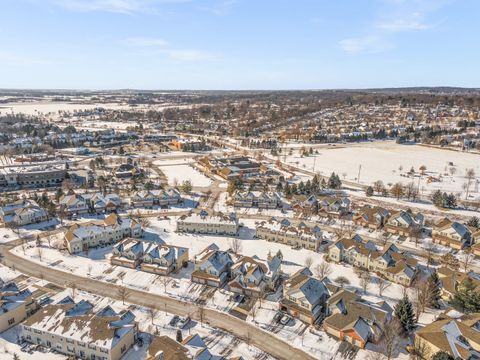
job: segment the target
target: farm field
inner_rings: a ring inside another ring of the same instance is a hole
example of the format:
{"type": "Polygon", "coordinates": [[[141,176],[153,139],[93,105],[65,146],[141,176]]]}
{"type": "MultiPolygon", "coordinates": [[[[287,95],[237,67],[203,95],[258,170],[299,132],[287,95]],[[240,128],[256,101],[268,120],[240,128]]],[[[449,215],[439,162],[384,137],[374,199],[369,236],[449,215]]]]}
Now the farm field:
{"type": "Polygon", "coordinates": [[[328,175],[332,172],[336,172],[342,180],[358,182],[359,167],[361,166],[359,182],[364,185],[369,185],[378,180],[382,180],[386,184],[400,182],[407,184],[413,181],[415,184],[419,184],[420,192],[426,194],[438,189],[444,191],[464,194],[463,186],[466,182],[465,173],[466,168],[473,168],[476,174],[476,179],[471,182],[469,200],[480,198],[479,188],[480,180],[480,155],[455,151],[444,150],[415,145],[402,145],[390,142],[365,143],[343,147],[331,147],[327,149],[318,149],[319,153],[311,156],[303,157],[295,150],[291,156],[287,156],[287,163],[311,171],[319,172],[323,175],[328,175]],[[413,166],[416,173],[414,177],[408,177],[407,174],[413,166]],[[420,176],[419,169],[422,165],[426,166],[425,175],[420,176]],[[428,182],[429,177],[439,180],[428,182]]]}

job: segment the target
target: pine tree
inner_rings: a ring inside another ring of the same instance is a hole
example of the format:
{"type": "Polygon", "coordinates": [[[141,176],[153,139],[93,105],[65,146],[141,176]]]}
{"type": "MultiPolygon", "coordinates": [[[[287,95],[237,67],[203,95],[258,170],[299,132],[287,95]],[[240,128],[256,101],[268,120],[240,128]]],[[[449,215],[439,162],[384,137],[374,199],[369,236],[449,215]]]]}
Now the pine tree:
{"type": "Polygon", "coordinates": [[[371,197],[369,196],[373,196],[374,192],[373,187],[369,186],[366,189],[366,196],[371,197]]]}
{"type": "Polygon", "coordinates": [[[441,286],[442,286],[437,273],[438,272],[434,271],[428,280],[428,286],[431,291],[430,304],[433,308],[439,308],[440,304],[441,294],[441,286]]]}
{"type": "Polygon", "coordinates": [[[415,318],[413,306],[409,299],[406,293],[400,301],[395,307],[395,317],[399,320],[401,325],[403,329],[406,333],[411,333],[414,329],[416,325],[414,324],[416,323],[415,318]]]}
{"type": "Polygon", "coordinates": [[[434,205],[438,207],[442,207],[444,206],[442,193],[440,190],[436,190],[432,195],[432,201],[434,205]]]}
{"type": "Polygon", "coordinates": [[[444,351],[439,351],[433,355],[432,360],[454,360],[454,357],[452,356],[448,353],[444,351]]]}
{"type": "Polygon", "coordinates": [[[451,301],[451,305],[456,309],[465,313],[471,313],[480,311],[480,294],[476,290],[476,286],[470,278],[468,278],[459,283],[457,291],[451,301]]]}

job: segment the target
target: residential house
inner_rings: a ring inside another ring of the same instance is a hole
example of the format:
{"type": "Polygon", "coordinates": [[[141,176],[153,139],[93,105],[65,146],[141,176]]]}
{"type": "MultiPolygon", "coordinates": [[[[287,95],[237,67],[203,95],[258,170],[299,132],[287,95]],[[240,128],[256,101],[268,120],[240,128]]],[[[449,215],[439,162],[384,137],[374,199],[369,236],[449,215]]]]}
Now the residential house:
{"type": "Polygon", "coordinates": [[[136,341],[138,328],[134,314],[129,311],[118,313],[108,306],[99,311],[94,311],[94,307],[90,302],[83,300],[76,303],[67,298],[58,303],[47,305],[28,318],[22,325],[21,336],[23,340],[37,345],[41,345],[67,356],[84,359],[107,360],[120,360],[136,341]]]}
{"type": "Polygon", "coordinates": [[[459,272],[446,267],[441,267],[437,269],[437,274],[442,286],[441,291],[442,298],[448,302],[455,294],[458,290],[461,283],[468,279],[480,290],[480,281],[477,277],[470,273],[459,272]]]}
{"type": "Polygon", "coordinates": [[[64,212],[68,216],[79,215],[88,213],[90,208],[85,199],[80,195],[74,193],[74,194],[63,195],[59,200],[59,209],[64,212]]]}
{"type": "Polygon", "coordinates": [[[141,270],[148,272],[166,276],[167,275],[173,272],[177,272],[188,264],[189,258],[189,253],[187,248],[177,246],[162,244],[153,244],[143,255],[141,266],[141,270]]]}
{"type": "Polygon", "coordinates": [[[358,225],[375,230],[382,228],[385,224],[387,220],[390,215],[390,213],[387,209],[380,207],[365,206],[358,210],[352,217],[352,221],[357,225],[358,225]]]}
{"type": "Polygon", "coordinates": [[[281,266],[282,258],[281,253],[274,256],[270,256],[266,261],[261,260],[256,256],[251,257],[245,256],[240,257],[231,267],[231,275],[232,279],[229,283],[229,289],[234,292],[250,296],[261,297],[268,291],[275,291],[279,282],[281,274],[281,266]]]}
{"type": "Polygon", "coordinates": [[[3,222],[4,226],[23,226],[48,220],[49,218],[47,211],[40,207],[35,201],[31,200],[19,200],[12,203],[7,204],[1,207],[0,208],[0,221],[3,222]]]}
{"type": "Polygon", "coordinates": [[[20,323],[35,310],[36,306],[29,289],[20,290],[14,282],[4,283],[0,280],[1,283],[0,288],[0,333],[20,323]]]}
{"type": "Polygon", "coordinates": [[[442,316],[435,321],[416,331],[415,336],[415,342],[420,346],[426,350],[423,358],[430,360],[437,353],[441,351],[447,353],[453,358],[466,360],[475,359],[480,357],[480,313],[474,313],[457,318],[453,318],[446,316],[442,316]]]}
{"type": "Polygon", "coordinates": [[[351,202],[349,198],[345,197],[322,196],[318,196],[317,201],[318,215],[331,218],[341,218],[349,214],[351,202]]]}
{"type": "Polygon", "coordinates": [[[410,236],[414,231],[418,231],[423,229],[424,223],[424,217],[421,213],[413,214],[407,211],[402,210],[392,214],[388,219],[385,225],[385,229],[388,233],[401,235],[404,236],[410,236]]]}
{"type": "Polygon", "coordinates": [[[376,303],[372,303],[362,300],[356,293],[343,289],[338,289],[338,291],[327,300],[328,309],[327,316],[323,323],[324,330],[330,335],[342,341],[346,341],[360,348],[364,348],[367,342],[374,340],[382,331],[384,325],[392,319],[393,309],[384,301],[376,303]]]}
{"type": "Polygon", "coordinates": [[[201,210],[200,212],[191,212],[187,215],[180,216],[177,221],[177,232],[183,232],[216,235],[223,235],[238,236],[239,224],[236,214],[232,213],[229,216],[221,213],[211,214],[205,210],[201,210]]]}
{"type": "Polygon", "coordinates": [[[406,286],[410,285],[418,273],[417,260],[406,253],[401,252],[394,244],[386,244],[382,250],[377,249],[376,245],[372,242],[365,242],[360,238],[357,237],[353,238],[344,238],[337,241],[328,248],[328,255],[331,260],[338,263],[343,262],[353,266],[375,272],[379,275],[393,282],[406,286]]]}
{"type": "Polygon", "coordinates": [[[112,250],[112,255],[110,258],[110,264],[115,265],[122,266],[134,269],[138,267],[142,261],[144,255],[152,245],[153,243],[133,238],[126,238],[114,246],[112,250]]]}
{"type": "Polygon", "coordinates": [[[112,213],[103,220],[95,220],[87,222],[80,222],[73,225],[66,231],[64,237],[67,248],[70,253],[75,253],[83,251],[88,251],[89,248],[97,246],[104,246],[108,244],[115,243],[125,238],[130,237],[139,238],[142,234],[142,228],[140,224],[133,219],[121,218],[116,214],[112,213]]]}
{"type": "Polygon", "coordinates": [[[212,244],[195,257],[194,262],[194,270],[191,275],[191,280],[197,283],[204,284],[215,287],[222,287],[226,284],[230,277],[230,270],[233,263],[232,257],[230,253],[226,251],[222,251],[214,244],[212,244]]]}
{"type": "Polygon", "coordinates": [[[470,246],[474,241],[473,235],[476,231],[475,229],[471,228],[467,225],[454,221],[449,220],[448,218],[444,218],[435,224],[432,229],[432,241],[436,243],[456,249],[461,249],[470,246]]]}
{"type": "Polygon", "coordinates": [[[326,311],[325,307],[329,292],[323,281],[314,278],[308,268],[303,268],[290,277],[284,284],[283,289],[283,297],[280,302],[280,307],[291,315],[296,317],[300,320],[309,324],[315,324],[325,315],[326,311]]]}
{"type": "Polygon", "coordinates": [[[261,221],[256,223],[256,237],[269,241],[280,243],[296,247],[305,248],[314,251],[318,250],[323,240],[323,235],[321,229],[317,226],[311,227],[302,222],[297,225],[293,225],[288,219],[278,220],[273,217],[267,221],[261,221]]]}

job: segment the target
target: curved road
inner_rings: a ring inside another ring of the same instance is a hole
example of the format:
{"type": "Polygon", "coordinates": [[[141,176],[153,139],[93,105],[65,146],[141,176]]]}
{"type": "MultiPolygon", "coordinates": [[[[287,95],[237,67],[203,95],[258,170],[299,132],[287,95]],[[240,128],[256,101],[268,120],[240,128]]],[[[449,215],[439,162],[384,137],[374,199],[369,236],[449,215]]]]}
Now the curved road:
{"type": "MultiPolygon", "coordinates": [[[[188,316],[199,321],[203,313],[204,322],[212,326],[226,331],[245,341],[249,342],[261,350],[279,359],[296,359],[315,360],[315,358],[302,350],[291,346],[279,338],[228,314],[202,307],[165,296],[128,288],[127,302],[164,311],[183,316],[188,316]]],[[[9,251],[16,242],[12,240],[12,244],[0,244],[0,254],[3,258],[3,264],[31,276],[38,277],[42,274],[44,280],[63,286],[74,283],[78,289],[114,299],[121,300],[119,292],[121,286],[90,279],[31,262],[9,251]]]]}

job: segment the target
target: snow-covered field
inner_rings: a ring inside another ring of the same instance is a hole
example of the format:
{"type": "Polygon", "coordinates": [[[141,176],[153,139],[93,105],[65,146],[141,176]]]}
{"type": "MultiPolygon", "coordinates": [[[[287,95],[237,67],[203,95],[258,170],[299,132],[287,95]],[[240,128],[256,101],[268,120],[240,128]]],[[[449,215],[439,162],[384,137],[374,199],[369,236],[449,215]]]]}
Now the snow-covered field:
{"type": "Polygon", "coordinates": [[[353,144],[343,147],[333,147],[318,149],[319,154],[302,158],[295,150],[291,156],[287,156],[287,163],[311,171],[319,172],[323,175],[328,175],[332,172],[336,172],[342,180],[357,182],[360,165],[360,183],[369,185],[378,180],[382,180],[385,184],[400,182],[407,184],[413,181],[417,185],[419,180],[418,176],[411,178],[403,176],[413,167],[418,175],[420,166],[425,165],[427,169],[426,174],[420,178],[420,189],[422,193],[428,194],[437,189],[444,191],[458,193],[463,192],[462,186],[466,183],[465,172],[466,168],[474,168],[476,175],[476,180],[472,181],[470,188],[472,198],[480,197],[479,187],[480,183],[480,155],[432,148],[416,145],[402,145],[390,142],[380,142],[353,144]],[[429,175],[438,178],[442,177],[440,182],[426,183],[429,175]],[[455,168],[455,173],[452,177],[450,168],[455,168]]]}
{"type": "Polygon", "coordinates": [[[159,166],[160,170],[164,173],[168,180],[168,184],[171,185],[180,184],[187,180],[190,180],[193,186],[197,186],[204,187],[209,186],[213,183],[210,179],[189,165],[179,164],[177,165],[167,165],[159,166]]]}

